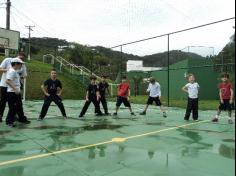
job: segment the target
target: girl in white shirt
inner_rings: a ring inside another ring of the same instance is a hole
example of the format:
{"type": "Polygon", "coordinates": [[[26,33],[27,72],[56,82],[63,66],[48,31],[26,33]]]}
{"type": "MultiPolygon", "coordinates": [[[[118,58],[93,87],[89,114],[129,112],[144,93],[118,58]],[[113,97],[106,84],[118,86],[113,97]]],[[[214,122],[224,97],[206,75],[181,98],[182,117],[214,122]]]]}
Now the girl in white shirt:
{"type": "Polygon", "coordinates": [[[189,74],[187,78],[189,83],[185,85],[182,89],[184,92],[188,93],[188,101],[187,105],[186,112],[184,119],[184,120],[188,121],[190,117],[192,111],[192,116],[194,121],[198,121],[198,95],[200,86],[199,85],[196,81],[195,83],[195,78],[193,74],[189,74]]]}

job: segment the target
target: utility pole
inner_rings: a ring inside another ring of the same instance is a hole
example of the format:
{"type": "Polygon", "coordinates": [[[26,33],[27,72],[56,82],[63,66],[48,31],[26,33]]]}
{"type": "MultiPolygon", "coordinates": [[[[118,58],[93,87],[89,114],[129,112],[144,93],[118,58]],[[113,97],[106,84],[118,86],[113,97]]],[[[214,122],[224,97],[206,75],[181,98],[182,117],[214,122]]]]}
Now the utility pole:
{"type": "Polygon", "coordinates": [[[28,60],[32,59],[31,58],[31,31],[33,31],[32,27],[33,28],[36,26],[32,26],[28,25],[30,26],[24,26],[29,30],[28,35],[29,33],[28,40],[28,60]]]}
{"type": "MultiPolygon", "coordinates": [[[[6,5],[6,29],[9,30],[10,30],[10,10],[11,4],[10,0],[7,0],[6,5]]],[[[9,49],[5,49],[5,56],[8,57],[9,55],[9,49]]]]}
{"type": "Polygon", "coordinates": [[[7,0],[6,7],[6,29],[9,30],[10,28],[10,10],[11,4],[10,0],[7,0]]]}

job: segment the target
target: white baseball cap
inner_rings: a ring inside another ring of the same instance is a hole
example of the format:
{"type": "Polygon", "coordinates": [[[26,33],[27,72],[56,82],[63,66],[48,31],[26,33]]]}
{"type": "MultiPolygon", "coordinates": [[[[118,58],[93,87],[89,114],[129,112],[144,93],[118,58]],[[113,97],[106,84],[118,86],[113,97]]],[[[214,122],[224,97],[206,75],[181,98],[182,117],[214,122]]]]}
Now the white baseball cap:
{"type": "Polygon", "coordinates": [[[17,58],[13,58],[11,61],[11,63],[19,63],[23,64],[26,63],[21,60],[22,59],[17,58]]]}

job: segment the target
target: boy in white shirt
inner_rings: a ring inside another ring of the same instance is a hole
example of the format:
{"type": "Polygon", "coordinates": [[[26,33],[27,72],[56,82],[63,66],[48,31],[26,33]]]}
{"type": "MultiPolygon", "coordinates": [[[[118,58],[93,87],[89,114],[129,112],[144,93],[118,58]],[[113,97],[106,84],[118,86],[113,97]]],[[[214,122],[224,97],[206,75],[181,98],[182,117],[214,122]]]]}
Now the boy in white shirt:
{"type": "Polygon", "coordinates": [[[24,63],[21,59],[17,58],[15,58],[11,60],[11,63],[12,67],[7,71],[6,76],[6,82],[8,86],[7,89],[7,99],[9,107],[9,109],[6,120],[6,124],[11,127],[15,127],[14,123],[15,119],[14,119],[16,114],[17,114],[19,118],[19,122],[23,123],[28,124],[30,123],[24,115],[22,102],[21,98],[20,87],[20,76],[18,72],[22,67],[22,63],[23,65],[24,63]]]}
{"type": "Polygon", "coordinates": [[[187,78],[189,83],[185,85],[182,89],[184,92],[188,93],[188,100],[186,112],[184,120],[188,121],[190,117],[191,112],[192,112],[192,116],[194,121],[198,121],[198,95],[200,86],[199,85],[196,81],[195,83],[195,78],[193,74],[189,74],[187,78]]]}
{"type": "MultiPolygon", "coordinates": [[[[7,89],[8,85],[6,83],[6,75],[7,71],[11,68],[11,60],[16,58],[6,58],[1,62],[0,69],[0,74],[2,71],[2,75],[0,83],[0,93],[1,91],[0,100],[0,123],[2,122],[2,118],[4,113],[7,101],[7,89]]],[[[25,79],[27,76],[27,72],[25,64],[23,64],[20,70],[16,71],[21,75],[21,79],[25,79]]],[[[26,56],[25,55],[23,52],[19,52],[17,57],[23,61],[26,56]]]]}
{"type": "Polygon", "coordinates": [[[159,83],[154,79],[156,78],[151,77],[150,79],[150,83],[148,88],[147,91],[147,92],[151,93],[149,94],[149,98],[147,102],[146,106],[144,110],[140,115],[146,115],[147,110],[149,106],[150,105],[152,105],[154,101],[158,107],[159,106],[160,106],[160,110],[162,111],[164,119],[165,117],[166,119],[167,115],[164,109],[160,100],[161,96],[161,87],[159,83]]]}

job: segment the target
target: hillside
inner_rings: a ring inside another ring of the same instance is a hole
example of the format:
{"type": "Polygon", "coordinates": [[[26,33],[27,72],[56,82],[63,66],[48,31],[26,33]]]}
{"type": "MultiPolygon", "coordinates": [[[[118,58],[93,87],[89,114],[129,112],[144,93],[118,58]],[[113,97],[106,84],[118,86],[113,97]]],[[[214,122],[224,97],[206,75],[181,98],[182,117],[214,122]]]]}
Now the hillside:
{"type": "MultiPolygon", "coordinates": [[[[48,64],[43,64],[42,62],[34,60],[30,60],[32,61],[26,63],[27,67],[28,73],[26,92],[26,99],[43,99],[43,94],[40,87],[44,80],[48,79],[49,77],[50,70],[52,69],[52,66],[48,64]]],[[[83,99],[84,97],[85,91],[85,87],[77,77],[67,74],[63,74],[59,73],[58,76],[63,85],[63,95],[62,95],[64,99],[83,99]]],[[[2,61],[3,57],[0,57],[0,61],[2,61]]]]}

